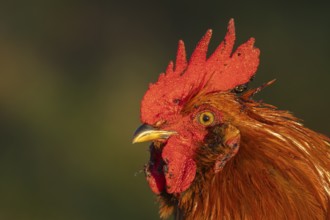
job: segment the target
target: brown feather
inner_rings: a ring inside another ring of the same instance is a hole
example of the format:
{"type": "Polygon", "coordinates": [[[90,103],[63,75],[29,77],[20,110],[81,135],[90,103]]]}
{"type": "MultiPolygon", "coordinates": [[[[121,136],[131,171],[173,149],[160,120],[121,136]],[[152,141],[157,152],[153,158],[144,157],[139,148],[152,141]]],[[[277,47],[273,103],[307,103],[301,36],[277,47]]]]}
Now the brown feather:
{"type": "Polygon", "coordinates": [[[240,132],[241,138],[239,151],[236,156],[227,163],[221,172],[215,173],[213,169],[209,169],[209,164],[214,163],[215,159],[213,153],[203,155],[203,160],[199,160],[200,156],[196,152],[196,159],[201,167],[191,187],[185,192],[178,196],[164,194],[160,196],[161,207],[160,212],[162,218],[166,218],[175,211],[177,219],[249,219],[253,220],[264,219],[330,219],[330,140],[325,136],[306,128],[294,117],[288,111],[281,111],[272,106],[240,98],[231,93],[215,93],[206,95],[204,94],[193,98],[184,110],[188,112],[194,105],[209,104],[223,112],[225,123],[236,127],[240,132]]]}

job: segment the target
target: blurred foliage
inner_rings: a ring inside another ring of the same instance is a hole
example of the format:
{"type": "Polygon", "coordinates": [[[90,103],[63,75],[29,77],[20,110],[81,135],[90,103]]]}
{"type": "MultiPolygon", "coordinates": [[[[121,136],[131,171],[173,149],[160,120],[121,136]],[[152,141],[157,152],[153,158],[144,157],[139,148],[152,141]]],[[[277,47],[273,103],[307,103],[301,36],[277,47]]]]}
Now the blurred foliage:
{"type": "Polygon", "coordinates": [[[251,36],[257,37],[256,45],[261,49],[261,64],[253,87],[277,77],[277,83],[264,91],[257,98],[292,111],[299,117],[304,119],[307,126],[329,135],[330,113],[329,92],[330,68],[328,64],[329,58],[330,21],[329,6],[317,3],[300,3],[254,1],[229,2],[211,1],[203,3],[199,1],[179,2],[174,1],[158,2],[135,1],[128,2],[94,1],[33,0],[29,1],[15,0],[0,3],[0,127],[1,131],[0,166],[0,219],[14,220],[69,219],[158,219],[158,207],[141,171],[143,165],[148,159],[147,144],[131,146],[131,136],[139,122],[139,103],[149,83],[154,81],[165,68],[169,60],[175,57],[177,39],[185,39],[189,55],[197,42],[208,28],[214,28],[214,36],[209,50],[214,49],[224,36],[229,18],[235,17],[238,43],[242,43],[251,36]]]}

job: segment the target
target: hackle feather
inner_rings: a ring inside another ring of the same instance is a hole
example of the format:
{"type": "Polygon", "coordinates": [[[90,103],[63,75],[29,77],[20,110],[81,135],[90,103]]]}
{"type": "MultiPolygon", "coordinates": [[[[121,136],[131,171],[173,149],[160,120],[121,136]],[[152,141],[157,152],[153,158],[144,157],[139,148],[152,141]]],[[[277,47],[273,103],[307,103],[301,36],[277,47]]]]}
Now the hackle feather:
{"type": "MultiPolygon", "coordinates": [[[[237,127],[241,133],[241,141],[239,153],[229,161],[221,172],[216,174],[211,170],[198,174],[192,187],[178,198],[161,199],[161,208],[160,213],[162,217],[166,217],[176,209],[176,219],[272,219],[325,219],[329,219],[330,189],[330,139],[324,136],[304,127],[300,122],[287,111],[281,111],[272,106],[252,101],[246,102],[235,98],[233,94],[221,93],[205,96],[193,101],[208,103],[218,108],[225,113],[227,121],[237,127]],[[226,103],[225,109],[222,104],[226,103]]],[[[208,163],[215,162],[211,154],[208,163]]]]}

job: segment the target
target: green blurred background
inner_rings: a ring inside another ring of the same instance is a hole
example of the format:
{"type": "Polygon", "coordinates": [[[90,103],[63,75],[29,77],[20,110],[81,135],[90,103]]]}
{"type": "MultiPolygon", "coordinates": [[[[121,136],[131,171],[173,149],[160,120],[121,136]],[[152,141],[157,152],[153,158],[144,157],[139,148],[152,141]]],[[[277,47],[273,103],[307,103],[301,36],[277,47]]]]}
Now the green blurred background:
{"type": "Polygon", "coordinates": [[[330,21],[329,4],[279,1],[180,1],[130,1],[114,1],[14,0],[0,3],[0,155],[0,220],[55,220],[158,219],[158,207],[141,171],[143,165],[148,159],[147,144],[131,145],[132,134],[139,123],[139,103],[149,83],[156,80],[160,72],[164,71],[169,60],[175,57],[177,41],[184,38],[189,55],[208,27],[215,31],[210,50],[214,49],[223,38],[229,18],[235,18],[237,34],[237,46],[253,36],[257,39],[256,44],[261,50],[261,64],[252,86],[257,86],[276,77],[277,82],[262,92],[257,98],[291,111],[304,120],[305,125],[330,136],[329,101],[330,59],[330,21]]]}

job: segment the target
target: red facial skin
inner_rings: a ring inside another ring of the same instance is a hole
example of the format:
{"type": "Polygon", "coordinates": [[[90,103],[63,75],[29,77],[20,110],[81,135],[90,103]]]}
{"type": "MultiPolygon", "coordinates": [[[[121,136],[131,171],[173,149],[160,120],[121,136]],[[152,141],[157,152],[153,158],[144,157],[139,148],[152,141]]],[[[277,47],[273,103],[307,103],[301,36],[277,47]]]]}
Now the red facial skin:
{"type": "Polygon", "coordinates": [[[210,126],[221,123],[221,115],[215,108],[202,106],[196,109],[192,112],[186,115],[179,115],[166,122],[164,125],[160,126],[160,129],[175,131],[178,133],[172,136],[163,144],[165,144],[162,149],[158,149],[151,147],[151,156],[148,171],[147,179],[151,188],[154,193],[159,194],[164,191],[170,194],[180,194],[189,188],[195,177],[196,173],[196,165],[194,158],[196,149],[202,144],[208,132],[207,129],[210,126]],[[198,118],[201,113],[207,111],[214,113],[215,118],[214,122],[210,125],[206,127],[199,122],[198,118]]]}

